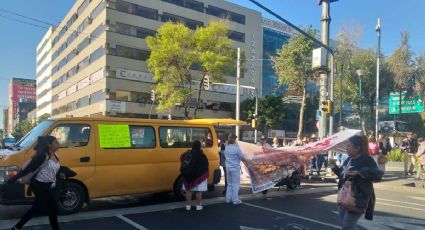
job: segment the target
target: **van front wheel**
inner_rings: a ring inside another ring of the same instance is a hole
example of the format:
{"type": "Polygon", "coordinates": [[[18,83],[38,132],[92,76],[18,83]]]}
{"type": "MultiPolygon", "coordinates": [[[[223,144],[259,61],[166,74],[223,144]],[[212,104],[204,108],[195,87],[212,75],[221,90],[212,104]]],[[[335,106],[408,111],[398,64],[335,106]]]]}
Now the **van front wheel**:
{"type": "Polygon", "coordinates": [[[64,182],[63,186],[61,186],[60,190],[58,193],[57,201],[58,207],[58,213],[66,215],[70,214],[75,213],[79,211],[83,205],[85,200],[85,195],[84,188],[79,184],[75,182],[69,181],[65,182],[64,182]]]}
{"type": "Polygon", "coordinates": [[[183,180],[182,176],[179,176],[174,183],[173,187],[173,191],[175,196],[178,200],[185,200],[185,195],[186,193],[183,188],[183,180]]]}

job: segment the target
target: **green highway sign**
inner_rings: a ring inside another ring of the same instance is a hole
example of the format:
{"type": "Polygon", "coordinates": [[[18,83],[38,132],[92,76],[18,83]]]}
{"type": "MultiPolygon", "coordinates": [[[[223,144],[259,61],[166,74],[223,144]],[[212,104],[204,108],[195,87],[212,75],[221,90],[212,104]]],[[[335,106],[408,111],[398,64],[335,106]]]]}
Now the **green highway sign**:
{"type": "Polygon", "coordinates": [[[411,113],[423,112],[424,108],[424,104],[422,99],[420,95],[412,95],[406,96],[406,92],[402,92],[401,94],[399,93],[392,93],[390,94],[389,107],[389,114],[411,113]],[[400,110],[400,104],[401,106],[401,113],[400,110]],[[400,99],[400,95],[401,97],[401,102],[400,99]]]}

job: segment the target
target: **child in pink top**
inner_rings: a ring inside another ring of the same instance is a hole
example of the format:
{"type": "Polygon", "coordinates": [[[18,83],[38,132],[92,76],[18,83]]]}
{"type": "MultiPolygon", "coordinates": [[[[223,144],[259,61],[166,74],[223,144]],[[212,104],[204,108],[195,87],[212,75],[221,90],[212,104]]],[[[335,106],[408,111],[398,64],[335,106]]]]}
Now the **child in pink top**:
{"type": "Polygon", "coordinates": [[[377,160],[378,162],[379,148],[379,144],[374,137],[371,137],[368,144],[369,150],[369,152],[371,156],[375,161],[375,164],[376,162],[378,166],[378,164],[377,160]]]}

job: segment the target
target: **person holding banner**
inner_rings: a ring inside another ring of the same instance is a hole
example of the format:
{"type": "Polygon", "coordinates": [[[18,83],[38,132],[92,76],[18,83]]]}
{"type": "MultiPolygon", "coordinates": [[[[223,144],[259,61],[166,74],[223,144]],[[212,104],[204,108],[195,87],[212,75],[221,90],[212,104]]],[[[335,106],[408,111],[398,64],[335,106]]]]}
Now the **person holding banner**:
{"type": "Polygon", "coordinates": [[[232,203],[236,205],[242,203],[238,196],[240,183],[240,178],[241,168],[240,164],[242,159],[243,159],[244,155],[239,147],[236,142],[237,135],[231,133],[228,138],[228,144],[224,150],[226,169],[227,182],[226,197],[226,203],[232,203]]]}
{"type": "Polygon", "coordinates": [[[341,225],[342,229],[356,229],[356,223],[365,212],[365,218],[369,220],[373,220],[373,215],[375,203],[375,195],[373,187],[373,182],[376,182],[382,179],[383,173],[382,171],[378,169],[377,165],[373,159],[369,154],[368,149],[368,141],[366,137],[356,135],[348,139],[347,148],[348,157],[340,168],[336,166],[332,168],[335,174],[339,177],[338,188],[341,192],[343,187],[354,187],[357,189],[350,189],[351,193],[354,193],[356,211],[348,211],[347,207],[343,207],[341,202],[339,204],[340,197],[338,197],[338,206],[341,225]]]}

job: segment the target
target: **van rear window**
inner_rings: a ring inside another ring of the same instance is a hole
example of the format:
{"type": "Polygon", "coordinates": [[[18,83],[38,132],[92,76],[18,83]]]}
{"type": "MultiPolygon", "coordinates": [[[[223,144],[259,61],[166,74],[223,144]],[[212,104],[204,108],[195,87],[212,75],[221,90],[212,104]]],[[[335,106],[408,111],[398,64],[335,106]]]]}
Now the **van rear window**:
{"type": "Polygon", "coordinates": [[[197,127],[175,127],[169,126],[171,127],[160,127],[159,130],[160,144],[162,148],[191,148],[193,141],[198,140],[201,142],[203,147],[212,147],[213,141],[211,131],[209,128],[197,127]]]}

